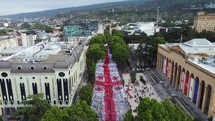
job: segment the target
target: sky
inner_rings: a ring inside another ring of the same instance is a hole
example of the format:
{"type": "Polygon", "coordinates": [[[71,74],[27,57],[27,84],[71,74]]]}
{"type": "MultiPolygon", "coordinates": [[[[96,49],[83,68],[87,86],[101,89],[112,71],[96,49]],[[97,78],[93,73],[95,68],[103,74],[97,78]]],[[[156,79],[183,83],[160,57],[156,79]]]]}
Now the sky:
{"type": "Polygon", "coordinates": [[[38,11],[48,10],[53,9],[69,7],[74,7],[87,5],[103,3],[111,2],[126,1],[124,0],[0,0],[0,16],[2,15],[6,15],[13,14],[22,13],[38,11]]]}

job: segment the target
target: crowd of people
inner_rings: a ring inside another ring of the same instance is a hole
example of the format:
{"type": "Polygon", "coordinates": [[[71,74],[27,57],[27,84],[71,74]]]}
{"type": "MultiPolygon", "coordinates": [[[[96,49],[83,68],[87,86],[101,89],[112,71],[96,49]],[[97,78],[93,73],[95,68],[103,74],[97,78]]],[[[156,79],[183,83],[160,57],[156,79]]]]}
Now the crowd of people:
{"type": "Polygon", "coordinates": [[[93,87],[92,107],[98,114],[100,120],[105,120],[109,119],[115,121],[120,121],[124,119],[125,114],[130,108],[129,104],[127,99],[128,99],[127,95],[123,87],[123,85],[118,71],[117,66],[112,60],[111,62],[111,56],[109,53],[106,53],[106,57],[105,61],[101,60],[97,63],[96,68],[95,79],[94,89],[93,87]],[[107,54],[108,54],[109,57],[107,57],[107,54]]]}

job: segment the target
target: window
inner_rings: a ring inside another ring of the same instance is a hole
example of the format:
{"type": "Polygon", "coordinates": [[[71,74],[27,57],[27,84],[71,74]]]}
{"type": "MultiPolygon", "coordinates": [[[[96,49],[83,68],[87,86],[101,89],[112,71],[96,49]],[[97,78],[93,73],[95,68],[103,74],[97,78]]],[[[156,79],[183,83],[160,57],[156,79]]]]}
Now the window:
{"type": "Polygon", "coordinates": [[[61,77],[64,77],[65,75],[65,73],[64,72],[60,72],[58,75],[61,77]]]}
{"type": "Polygon", "coordinates": [[[1,75],[3,77],[7,77],[9,75],[5,72],[2,72],[1,75]]]}
{"type": "Polygon", "coordinates": [[[33,66],[30,67],[31,70],[35,70],[35,67],[33,66]]]}
{"type": "Polygon", "coordinates": [[[21,71],[22,70],[22,66],[18,66],[17,69],[17,70],[21,71]]]}
{"type": "Polygon", "coordinates": [[[49,68],[47,66],[43,66],[42,68],[43,70],[47,70],[49,68]]]}

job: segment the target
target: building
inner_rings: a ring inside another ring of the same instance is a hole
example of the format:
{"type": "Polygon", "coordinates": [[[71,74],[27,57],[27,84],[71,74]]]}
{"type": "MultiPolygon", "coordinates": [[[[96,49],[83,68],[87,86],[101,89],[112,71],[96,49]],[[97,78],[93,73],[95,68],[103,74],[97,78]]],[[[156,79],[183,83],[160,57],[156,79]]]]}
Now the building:
{"type": "Polygon", "coordinates": [[[214,24],[215,18],[215,14],[205,14],[205,12],[199,12],[198,11],[197,16],[194,17],[194,27],[197,32],[202,32],[203,30],[210,31],[214,32],[215,30],[215,22],[214,24]]]}
{"type": "Polygon", "coordinates": [[[159,70],[166,76],[170,79],[170,85],[174,87],[177,90],[179,90],[190,99],[190,101],[194,103],[201,111],[209,117],[214,115],[215,109],[215,92],[214,94],[215,86],[215,44],[210,42],[206,39],[193,39],[187,42],[171,44],[170,43],[162,44],[158,45],[157,65],[157,69],[159,70]]]}
{"type": "Polygon", "coordinates": [[[148,36],[153,35],[154,35],[155,31],[156,31],[155,28],[156,30],[155,26],[155,22],[139,22],[135,23],[128,23],[127,25],[129,28],[123,31],[129,34],[127,35],[134,35],[132,34],[139,35],[141,35],[139,34],[143,32],[146,33],[148,36]]]}
{"type": "Polygon", "coordinates": [[[36,35],[37,34],[33,34],[21,33],[22,42],[22,46],[27,47],[27,46],[31,46],[35,45],[36,35]]]}
{"type": "Polygon", "coordinates": [[[66,23],[66,26],[64,26],[64,40],[67,41],[68,41],[68,38],[71,37],[87,37],[93,34],[93,33],[97,33],[98,29],[98,21],[74,21],[72,22],[66,23]]]}
{"type": "Polygon", "coordinates": [[[52,105],[60,107],[65,107],[70,106],[73,104],[77,94],[77,88],[78,90],[85,70],[86,52],[88,48],[87,44],[89,40],[89,38],[86,39],[81,43],[76,46],[72,46],[72,44],[63,42],[52,42],[47,34],[42,33],[38,33],[37,38],[40,42],[34,46],[29,47],[15,54],[8,57],[3,58],[0,62],[0,86],[2,97],[2,110],[4,114],[8,114],[18,108],[24,106],[20,103],[28,98],[28,96],[39,93],[44,93],[44,98],[52,105]]]}
{"type": "Polygon", "coordinates": [[[16,47],[10,47],[1,51],[0,52],[0,57],[2,58],[10,56],[19,52],[25,49],[26,49],[26,47],[20,46],[16,47]]]}
{"type": "Polygon", "coordinates": [[[0,36],[0,51],[6,49],[10,47],[17,47],[18,45],[18,41],[16,37],[4,36],[0,36]]]}

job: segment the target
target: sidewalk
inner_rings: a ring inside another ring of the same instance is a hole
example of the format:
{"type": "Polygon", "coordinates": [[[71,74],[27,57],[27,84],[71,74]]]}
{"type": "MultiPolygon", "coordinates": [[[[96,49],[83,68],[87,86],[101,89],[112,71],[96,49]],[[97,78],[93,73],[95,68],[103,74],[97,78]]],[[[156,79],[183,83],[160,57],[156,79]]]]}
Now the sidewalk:
{"type": "Polygon", "coordinates": [[[136,76],[136,82],[138,83],[133,84],[131,83],[130,78],[130,73],[126,73],[128,74],[122,74],[122,78],[123,77],[125,83],[124,84],[124,89],[128,94],[128,100],[130,104],[132,112],[132,113],[135,117],[137,114],[136,109],[139,104],[140,100],[139,101],[139,97],[144,98],[144,97],[148,97],[156,99],[159,101],[161,101],[160,97],[159,96],[156,92],[152,85],[148,82],[147,82],[145,86],[141,81],[140,83],[140,76],[146,77],[145,76],[143,73],[137,73],[136,76]]]}
{"type": "Polygon", "coordinates": [[[191,102],[191,100],[187,97],[180,91],[175,90],[172,86],[168,85],[170,84],[170,80],[164,75],[159,71],[155,69],[152,69],[153,72],[162,80],[164,80],[164,84],[163,85],[167,92],[171,92],[171,93],[176,95],[176,96],[180,98],[185,105],[188,110],[194,115],[202,120],[207,121],[207,116],[201,112],[202,111],[198,108],[197,108],[195,104],[191,102]]]}

